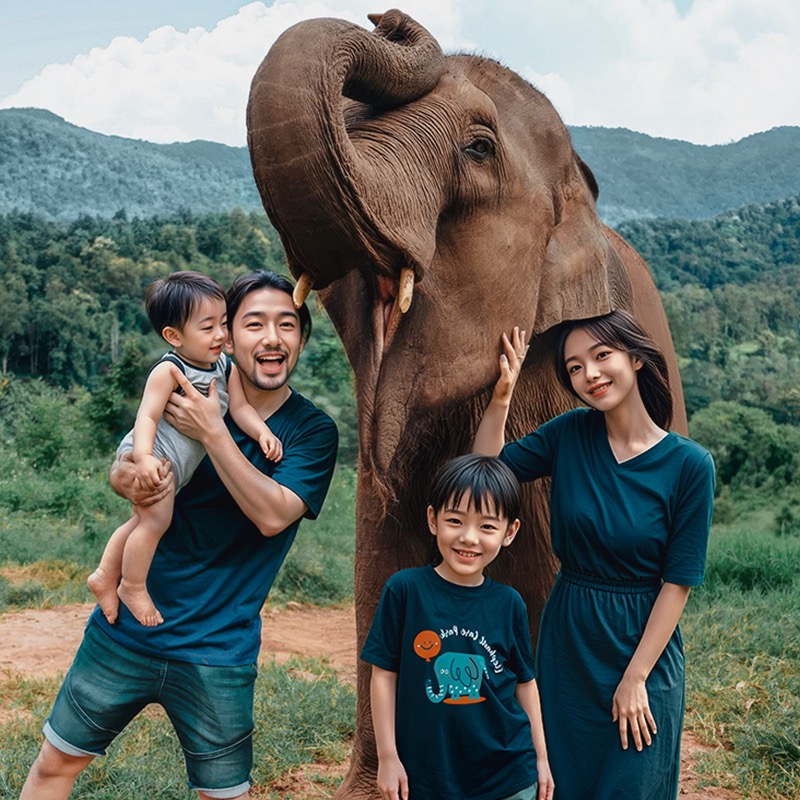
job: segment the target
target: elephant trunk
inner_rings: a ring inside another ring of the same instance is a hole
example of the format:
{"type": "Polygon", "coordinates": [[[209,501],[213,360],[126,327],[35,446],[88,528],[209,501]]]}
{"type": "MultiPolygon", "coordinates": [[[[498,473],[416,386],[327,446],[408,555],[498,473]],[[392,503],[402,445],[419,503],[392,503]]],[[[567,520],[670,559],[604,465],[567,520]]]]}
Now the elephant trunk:
{"type": "Polygon", "coordinates": [[[444,683],[440,688],[439,693],[435,693],[430,682],[426,683],[426,693],[430,701],[437,704],[443,701],[446,695],[447,687],[444,683]]]}
{"type": "Polygon", "coordinates": [[[321,289],[353,269],[373,272],[376,264],[388,272],[398,266],[397,246],[386,233],[380,219],[380,209],[369,208],[370,183],[379,180],[374,169],[369,168],[348,135],[345,114],[370,115],[383,109],[408,103],[433,89],[444,70],[444,58],[437,42],[425,29],[399,11],[393,10],[372,19],[378,24],[374,33],[337,19],[317,19],[299,23],[282,34],[272,47],[253,78],[247,110],[248,143],[256,182],[268,215],[281,236],[291,271],[297,277],[306,274],[305,288],[321,289]]]}

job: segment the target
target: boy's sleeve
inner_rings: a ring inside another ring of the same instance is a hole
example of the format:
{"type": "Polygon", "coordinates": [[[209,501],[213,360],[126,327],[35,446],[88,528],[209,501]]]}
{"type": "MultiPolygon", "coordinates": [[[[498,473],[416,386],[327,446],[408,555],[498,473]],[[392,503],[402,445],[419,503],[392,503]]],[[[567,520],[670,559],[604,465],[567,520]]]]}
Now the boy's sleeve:
{"type": "Polygon", "coordinates": [[[399,671],[404,615],[404,606],[397,582],[390,579],[385,586],[373,621],[360,655],[361,659],[383,669],[395,672],[399,671]]]}
{"type": "Polygon", "coordinates": [[[512,632],[514,639],[510,651],[511,665],[517,676],[517,683],[526,683],[535,679],[534,657],[532,648],[527,610],[524,602],[519,594],[515,590],[514,595],[512,632]]]}

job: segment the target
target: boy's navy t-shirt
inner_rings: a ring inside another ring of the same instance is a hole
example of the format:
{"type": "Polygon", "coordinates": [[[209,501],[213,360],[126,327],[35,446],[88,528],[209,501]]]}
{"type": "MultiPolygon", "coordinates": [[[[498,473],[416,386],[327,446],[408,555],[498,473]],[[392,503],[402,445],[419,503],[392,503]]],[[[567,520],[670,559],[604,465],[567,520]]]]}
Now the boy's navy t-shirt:
{"type": "Polygon", "coordinates": [[[443,800],[494,800],[514,794],[537,781],[536,757],[528,716],[515,697],[516,685],[534,679],[533,658],[526,608],[520,595],[512,588],[486,578],[481,586],[466,587],[444,580],[431,566],[400,571],[388,579],[360,658],[383,669],[398,673],[396,707],[396,738],[399,757],[408,774],[410,797],[443,800]]]}
{"type": "MultiPolygon", "coordinates": [[[[116,641],[129,649],[156,657],[216,666],[239,666],[255,662],[260,646],[261,620],[259,615],[278,570],[293,543],[300,519],[275,536],[265,537],[240,509],[206,455],[188,484],[176,495],[172,524],[160,540],[147,580],[148,591],[165,621],[156,627],[142,627],[121,603],[118,620],[111,626],[97,607],[88,622],[98,625],[116,641]]],[[[285,403],[266,420],[283,445],[283,457],[277,464],[265,458],[258,443],[240,430],[228,415],[225,421],[237,446],[253,466],[299,496],[309,508],[305,516],[314,519],[320,511],[332,477],[339,436],[331,418],[294,390],[285,403]]]]}

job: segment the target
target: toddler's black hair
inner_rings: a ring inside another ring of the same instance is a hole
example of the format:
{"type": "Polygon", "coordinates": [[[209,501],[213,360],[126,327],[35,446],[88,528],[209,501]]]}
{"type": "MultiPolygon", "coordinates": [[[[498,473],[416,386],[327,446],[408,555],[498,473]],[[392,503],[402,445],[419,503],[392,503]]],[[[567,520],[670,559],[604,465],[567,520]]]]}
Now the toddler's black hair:
{"type": "Polygon", "coordinates": [[[217,281],[205,274],[193,271],[178,271],[163,279],[156,280],[148,287],[145,300],[145,306],[148,317],[155,331],[160,334],[167,326],[181,331],[204,298],[216,298],[226,302],[225,291],[217,281]]]}
{"type": "Polygon", "coordinates": [[[455,458],[445,463],[435,475],[428,496],[428,502],[436,514],[446,508],[458,507],[465,495],[468,495],[468,507],[478,511],[493,513],[497,516],[506,518],[509,524],[520,517],[522,502],[520,484],[509,468],[496,457],[474,454],[469,454],[455,458]]]}

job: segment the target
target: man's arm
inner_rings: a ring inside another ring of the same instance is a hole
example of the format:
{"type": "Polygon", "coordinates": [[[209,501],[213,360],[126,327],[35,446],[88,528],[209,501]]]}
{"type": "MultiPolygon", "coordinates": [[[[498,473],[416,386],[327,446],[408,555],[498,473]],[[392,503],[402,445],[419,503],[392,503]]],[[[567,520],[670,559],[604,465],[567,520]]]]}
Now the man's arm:
{"type": "Polygon", "coordinates": [[[292,491],[261,472],[248,461],[231,437],[222,417],[215,382],[209,388],[209,397],[204,397],[176,368],[175,377],[186,395],[172,394],[163,416],[182,433],[201,442],[205,448],[221,480],[244,514],[248,517],[264,536],[274,536],[286,529],[290,524],[304,515],[307,509],[305,502],[292,491]]]}

